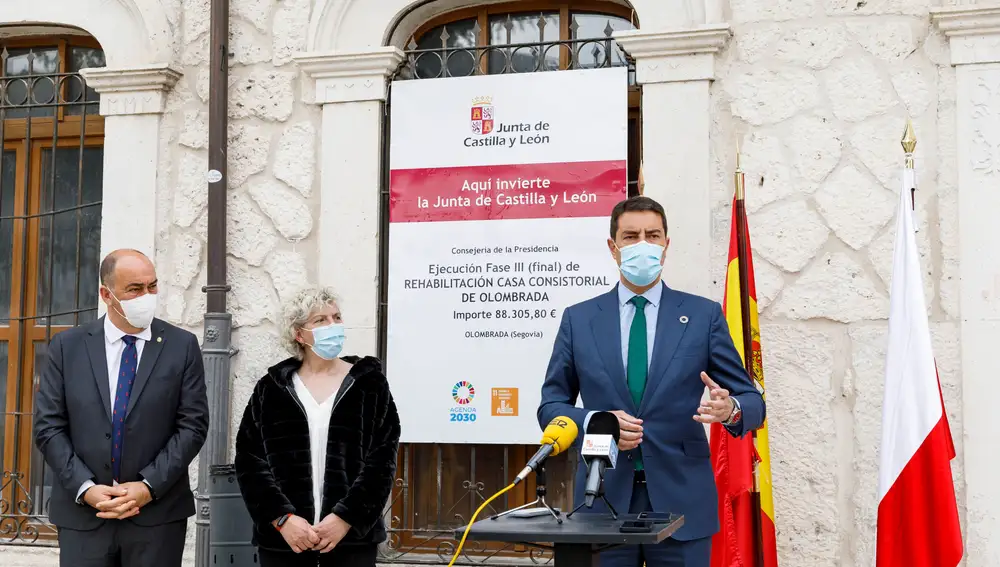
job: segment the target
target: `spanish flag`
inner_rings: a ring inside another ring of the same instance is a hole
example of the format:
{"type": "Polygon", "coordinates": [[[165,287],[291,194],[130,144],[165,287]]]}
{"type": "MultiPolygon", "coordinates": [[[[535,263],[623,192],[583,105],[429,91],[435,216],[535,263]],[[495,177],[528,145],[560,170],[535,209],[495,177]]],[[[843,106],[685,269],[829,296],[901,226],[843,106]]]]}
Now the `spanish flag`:
{"type": "MultiPolygon", "coordinates": [[[[720,530],[712,539],[711,567],[777,567],[776,541],[767,428],[766,421],[762,428],[756,431],[755,437],[748,435],[740,439],[732,437],[720,423],[711,424],[711,455],[719,498],[720,530]],[[757,464],[758,492],[754,490],[754,468],[757,464]]],[[[763,390],[764,384],[755,283],[749,234],[746,224],[737,222],[737,199],[734,197],[729,257],[723,308],[733,341],[745,362],[743,321],[741,293],[748,294],[752,371],[751,376],[763,390]],[[741,291],[739,268],[740,264],[738,230],[742,224],[744,231],[748,288],[741,291]]]]}

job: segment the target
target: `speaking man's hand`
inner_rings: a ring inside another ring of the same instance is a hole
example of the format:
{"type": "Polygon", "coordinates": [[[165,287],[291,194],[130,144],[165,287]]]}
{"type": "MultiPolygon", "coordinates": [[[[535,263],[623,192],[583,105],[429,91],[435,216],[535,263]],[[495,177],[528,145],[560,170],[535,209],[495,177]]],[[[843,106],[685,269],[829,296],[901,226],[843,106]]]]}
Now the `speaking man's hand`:
{"type": "Polygon", "coordinates": [[[142,482],[126,482],[114,488],[123,489],[125,493],[112,499],[99,503],[96,507],[99,511],[97,517],[105,519],[126,519],[134,516],[139,513],[140,508],[151,502],[152,497],[148,486],[142,482]]]}
{"type": "Polygon", "coordinates": [[[735,405],[734,401],[730,397],[728,390],[722,388],[711,379],[706,372],[702,372],[701,377],[702,381],[709,390],[710,398],[702,402],[698,410],[698,414],[692,417],[695,420],[703,424],[720,423],[727,421],[734,411],[735,405]]]}
{"type": "Polygon", "coordinates": [[[620,430],[620,437],[618,443],[619,450],[630,450],[638,447],[642,440],[643,433],[642,420],[634,417],[621,410],[616,410],[611,412],[618,418],[620,430]]]}

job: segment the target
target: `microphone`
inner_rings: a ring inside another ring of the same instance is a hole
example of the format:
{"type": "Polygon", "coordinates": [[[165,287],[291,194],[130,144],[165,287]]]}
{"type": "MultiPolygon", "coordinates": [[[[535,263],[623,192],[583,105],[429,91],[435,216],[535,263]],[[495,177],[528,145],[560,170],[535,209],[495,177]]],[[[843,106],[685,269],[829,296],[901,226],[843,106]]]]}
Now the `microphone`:
{"type": "Polygon", "coordinates": [[[544,430],[540,444],[542,445],[514,480],[515,485],[524,480],[532,471],[536,471],[542,462],[550,456],[558,455],[572,445],[578,434],[578,427],[574,421],[564,416],[559,416],[550,421],[544,430]]]}
{"type": "Polygon", "coordinates": [[[588,474],[585,487],[585,506],[592,509],[596,497],[600,495],[601,482],[606,469],[615,467],[618,454],[617,444],[620,437],[620,429],[618,418],[610,412],[597,412],[592,415],[587,425],[582,447],[581,454],[588,466],[588,474]]]}

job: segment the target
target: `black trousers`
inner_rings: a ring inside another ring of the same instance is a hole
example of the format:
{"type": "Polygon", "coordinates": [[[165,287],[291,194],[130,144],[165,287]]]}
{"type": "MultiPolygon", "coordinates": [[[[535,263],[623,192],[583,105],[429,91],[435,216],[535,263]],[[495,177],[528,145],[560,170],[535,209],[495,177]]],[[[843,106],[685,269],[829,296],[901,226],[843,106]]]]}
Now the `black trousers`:
{"type": "MultiPolygon", "coordinates": [[[[600,561],[602,567],[709,567],[711,551],[711,537],[688,541],[681,541],[669,538],[657,545],[623,546],[602,552],[600,561]]],[[[628,513],[650,512],[654,511],[650,501],[644,474],[637,474],[637,480],[634,485],[628,513]]]]}
{"type": "Polygon", "coordinates": [[[376,567],[377,545],[350,546],[346,545],[336,547],[330,552],[323,554],[313,551],[309,551],[298,554],[291,552],[278,552],[262,549],[258,550],[261,567],[376,567]]]}
{"type": "Polygon", "coordinates": [[[108,520],[94,530],[82,531],[60,528],[58,532],[60,551],[60,567],[181,567],[187,526],[186,520],[151,527],[139,526],[128,520],[108,520]]]}

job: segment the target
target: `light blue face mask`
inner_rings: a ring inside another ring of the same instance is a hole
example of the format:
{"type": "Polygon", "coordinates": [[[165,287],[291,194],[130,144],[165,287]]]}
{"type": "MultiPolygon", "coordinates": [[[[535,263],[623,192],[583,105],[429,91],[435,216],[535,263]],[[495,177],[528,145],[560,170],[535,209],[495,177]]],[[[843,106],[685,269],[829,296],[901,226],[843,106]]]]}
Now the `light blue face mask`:
{"type": "Polygon", "coordinates": [[[317,356],[325,360],[332,360],[338,357],[342,351],[345,339],[344,324],[332,324],[325,326],[319,327],[312,329],[314,344],[309,346],[317,356]]]}
{"type": "Polygon", "coordinates": [[[627,281],[638,287],[643,287],[651,284],[660,276],[662,269],[661,259],[664,251],[664,247],[643,241],[619,249],[621,259],[620,270],[627,281]]]}

